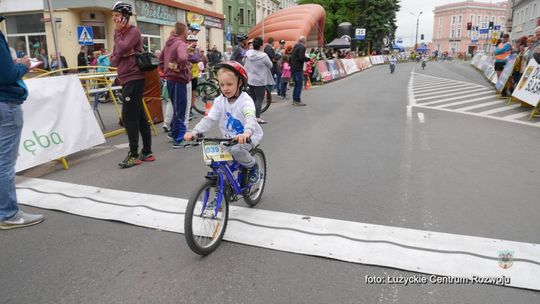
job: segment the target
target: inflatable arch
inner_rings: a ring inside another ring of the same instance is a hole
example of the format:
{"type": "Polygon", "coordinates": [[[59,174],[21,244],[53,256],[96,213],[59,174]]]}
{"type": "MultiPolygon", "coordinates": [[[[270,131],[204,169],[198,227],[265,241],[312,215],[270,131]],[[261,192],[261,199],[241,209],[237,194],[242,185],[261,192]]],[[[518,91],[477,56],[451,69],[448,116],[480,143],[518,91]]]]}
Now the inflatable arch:
{"type": "MultiPolygon", "coordinates": [[[[264,19],[264,38],[266,43],[267,38],[272,37],[275,39],[276,43],[282,39],[286,41],[286,46],[294,46],[300,36],[305,36],[307,41],[306,48],[322,47],[324,43],[325,9],[321,6],[316,4],[305,4],[281,10],[269,16],[264,19]]],[[[248,35],[250,39],[258,36],[262,36],[262,21],[251,29],[248,35]]]]}

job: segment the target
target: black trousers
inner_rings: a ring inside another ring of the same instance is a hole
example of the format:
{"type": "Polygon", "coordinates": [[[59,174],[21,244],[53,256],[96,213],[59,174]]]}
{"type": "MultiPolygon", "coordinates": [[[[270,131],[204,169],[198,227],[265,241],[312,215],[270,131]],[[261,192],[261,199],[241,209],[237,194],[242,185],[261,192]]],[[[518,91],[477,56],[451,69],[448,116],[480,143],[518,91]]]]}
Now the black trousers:
{"type": "Polygon", "coordinates": [[[150,125],[142,104],[144,90],[145,80],[141,79],[142,80],[133,80],[123,85],[122,92],[123,99],[122,110],[122,120],[128,136],[130,152],[133,154],[138,154],[139,138],[139,133],[141,134],[143,145],[142,151],[146,153],[152,152],[151,147],[151,134],[150,125]]]}

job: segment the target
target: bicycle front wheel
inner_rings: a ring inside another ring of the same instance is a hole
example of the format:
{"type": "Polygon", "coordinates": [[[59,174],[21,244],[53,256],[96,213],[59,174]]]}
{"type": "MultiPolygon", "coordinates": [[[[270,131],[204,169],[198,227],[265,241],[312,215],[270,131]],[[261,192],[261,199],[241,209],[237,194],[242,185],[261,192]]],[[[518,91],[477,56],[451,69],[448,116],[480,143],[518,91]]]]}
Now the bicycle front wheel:
{"type": "Polygon", "coordinates": [[[251,151],[251,153],[255,160],[259,168],[259,178],[258,182],[253,185],[248,193],[244,193],[244,201],[251,207],[255,206],[260,202],[265,186],[267,174],[267,167],[266,158],[264,153],[260,148],[256,148],[251,151]]]}
{"type": "Polygon", "coordinates": [[[196,253],[203,256],[207,255],[214,251],[220,244],[223,238],[227,226],[229,207],[227,202],[223,196],[221,205],[218,210],[216,206],[219,196],[218,187],[214,181],[205,181],[192,196],[189,200],[186,210],[185,216],[184,227],[186,241],[191,250],[196,253]]]}

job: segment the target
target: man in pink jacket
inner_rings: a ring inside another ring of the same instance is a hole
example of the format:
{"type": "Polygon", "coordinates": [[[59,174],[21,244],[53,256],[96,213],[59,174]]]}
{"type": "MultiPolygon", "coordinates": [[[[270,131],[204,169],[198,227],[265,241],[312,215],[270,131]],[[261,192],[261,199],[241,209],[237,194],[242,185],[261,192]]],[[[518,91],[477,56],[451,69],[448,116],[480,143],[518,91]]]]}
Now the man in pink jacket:
{"type": "Polygon", "coordinates": [[[155,158],[152,153],[151,146],[151,133],[150,126],[143,107],[142,101],[145,83],[144,78],[144,72],[140,70],[136,62],[136,52],[142,52],[143,48],[141,34],[137,27],[129,24],[129,19],[132,14],[132,8],[130,4],[122,2],[116,2],[112,8],[112,19],[115,25],[114,44],[114,49],[110,59],[112,66],[117,67],[118,78],[123,87],[122,90],[123,101],[122,108],[122,120],[128,136],[130,150],[127,156],[119,165],[122,168],[129,168],[140,164],[144,161],[154,161],[155,158]],[[139,132],[141,135],[143,144],[142,153],[138,154],[139,132]]]}

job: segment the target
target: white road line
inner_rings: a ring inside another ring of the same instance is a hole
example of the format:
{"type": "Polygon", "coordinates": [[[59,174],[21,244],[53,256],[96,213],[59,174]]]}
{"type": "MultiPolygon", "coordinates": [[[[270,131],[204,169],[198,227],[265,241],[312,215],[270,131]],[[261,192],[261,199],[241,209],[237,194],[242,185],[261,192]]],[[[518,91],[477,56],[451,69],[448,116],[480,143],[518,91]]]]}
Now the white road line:
{"type": "Polygon", "coordinates": [[[491,115],[482,115],[472,112],[463,112],[449,109],[433,107],[424,105],[422,104],[418,104],[413,107],[419,108],[428,109],[432,110],[443,111],[456,114],[461,114],[479,117],[489,119],[524,125],[527,126],[536,127],[540,128],[540,123],[535,123],[527,122],[516,120],[512,118],[505,117],[504,118],[491,115]]]}
{"type": "Polygon", "coordinates": [[[449,85],[462,85],[458,83],[447,84],[449,83],[433,83],[431,84],[414,84],[414,89],[416,90],[421,89],[434,88],[441,87],[449,85]]]}
{"type": "Polygon", "coordinates": [[[421,89],[417,89],[413,88],[415,93],[415,94],[433,91],[435,91],[448,88],[460,88],[465,89],[469,88],[473,89],[479,87],[475,85],[468,85],[462,84],[454,85],[456,84],[452,84],[450,85],[444,85],[436,87],[432,87],[421,89]]]}
{"type": "MultiPolygon", "coordinates": [[[[462,92],[465,93],[470,93],[475,92],[486,91],[486,89],[484,88],[476,88],[478,89],[469,90],[466,92],[462,92]]],[[[450,94],[445,94],[437,96],[438,97],[456,96],[456,93],[448,93],[450,94]]],[[[423,98],[418,98],[415,100],[420,101],[431,99],[435,97],[425,97],[423,98]]],[[[493,94],[493,92],[492,91],[488,91],[488,93],[493,94]]]]}
{"type": "MultiPolygon", "coordinates": [[[[495,100],[491,101],[483,103],[465,107],[463,108],[455,109],[458,111],[467,111],[475,109],[493,105],[502,104],[500,100],[495,100]]],[[[487,98],[482,98],[485,99],[489,99],[487,98]]]]}
{"type": "Polygon", "coordinates": [[[489,110],[481,112],[479,112],[479,114],[488,115],[495,114],[501,112],[502,112],[520,107],[519,103],[518,105],[510,105],[501,107],[494,109],[489,110]]]}
{"type": "Polygon", "coordinates": [[[116,145],[113,147],[117,149],[121,150],[119,149],[124,149],[129,147],[129,143],[125,143],[123,144],[116,145]]]}
{"type": "Polygon", "coordinates": [[[513,120],[513,119],[517,119],[525,117],[529,117],[532,111],[532,110],[530,111],[526,111],[519,113],[514,114],[507,116],[503,117],[506,119],[513,120]]]}
{"type": "Polygon", "coordinates": [[[421,123],[425,123],[425,117],[423,113],[419,112],[417,114],[419,122],[421,123]]]}
{"type": "MultiPolygon", "coordinates": [[[[233,205],[229,209],[230,214],[225,239],[233,242],[288,252],[323,257],[355,263],[388,267],[423,273],[463,278],[482,277],[507,277],[509,282],[505,281],[506,286],[540,290],[538,275],[540,271],[540,245],[536,244],[445,233],[355,222],[270,211],[253,208],[238,207],[233,205]],[[512,268],[504,269],[498,266],[498,251],[512,249],[516,254],[512,268]]],[[[23,204],[41,208],[51,209],[99,219],[114,220],[150,228],[180,233],[184,233],[184,214],[187,203],[186,199],[122,191],[39,179],[20,178],[17,184],[19,201],[23,204]]],[[[271,202],[263,199],[262,204],[271,202]]]]}
{"type": "Polygon", "coordinates": [[[406,113],[408,121],[412,121],[412,106],[416,105],[416,101],[414,95],[412,91],[412,85],[414,81],[414,68],[415,70],[414,66],[413,69],[411,73],[411,76],[409,80],[408,87],[408,100],[407,111],[406,113]]]}
{"type": "Polygon", "coordinates": [[[415,92],[415,96],[416,98],[420,97],[431,96],[435,95],[444,94],[452,92],[460,92],[458,91],[464,92],[468,92],[470,91],[465,88],[451,88],[453,89],[448,89],[436,91],[428,92],[423,93],[419,94],[415,92]]]}
{"type": "MultiPolygon", "coordinates": [[[[466,98],[471,97],[488,94],[492,94],[492,92],[485,92],[483,93],[479,93],[463,95],[445,99],[437,100],[425,103],[422,103],[422,105],[430,105],[445,102],[447,101],[458,100],[466,98]]],[[[488,98],[487,95],[485,98],[487,99],[488,98]]],[[[489,97],[493,97],[494,96],[489,96],[489,97]]]]}
{"type": "MultiPolygon", "coordinates": [[[[470,84],[469,82],[454,80],[438,77],[427,75],[423,74],[415,73],[415,75],[437,79],[439,79],[443,81],[453,81],[466,84],[470,84]]],[[[483,87],[488,88],[487,86],[483,86],[483,87]]]]}
{"type": "Polygon", "coordinates": [[[414,83],[414,85],[418,86],[433,85],[439,85],[452,83],[457,84],[454,82],[450,82],[432,81],[420,81],[416,80],[414,83]]]}

